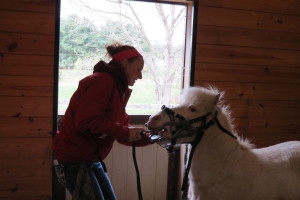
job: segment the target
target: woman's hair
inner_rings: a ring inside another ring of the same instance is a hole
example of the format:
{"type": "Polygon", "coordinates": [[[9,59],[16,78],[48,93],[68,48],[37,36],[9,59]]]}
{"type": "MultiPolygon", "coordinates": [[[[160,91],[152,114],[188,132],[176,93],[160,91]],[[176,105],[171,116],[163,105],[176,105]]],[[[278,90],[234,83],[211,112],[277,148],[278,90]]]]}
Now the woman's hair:
{"type": "MultiPolygon", "coordinates": [[[[125,45],[118,42],[113,42],[115,43],[107,44],[105,47],[107,51],[107,54],[111,57],[116,54],[125,50],[132,49],[136,49],[133,46],[129,45],[125,45]]],[[[128,61],[131,62],[138,58],[136,57],[131,57],[133,58],[129,58],[128,61]]]]}

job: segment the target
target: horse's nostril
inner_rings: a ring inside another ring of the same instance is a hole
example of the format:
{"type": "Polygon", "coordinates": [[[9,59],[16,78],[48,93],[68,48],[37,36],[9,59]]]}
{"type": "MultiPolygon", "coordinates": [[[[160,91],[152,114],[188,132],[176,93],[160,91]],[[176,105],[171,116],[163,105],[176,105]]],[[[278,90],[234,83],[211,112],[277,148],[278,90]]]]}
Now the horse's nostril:
{"type": "Polygon", "coordinates": [[[148,127],[148,123],[145,123],[144,126],[147,127],[148,127]]]}

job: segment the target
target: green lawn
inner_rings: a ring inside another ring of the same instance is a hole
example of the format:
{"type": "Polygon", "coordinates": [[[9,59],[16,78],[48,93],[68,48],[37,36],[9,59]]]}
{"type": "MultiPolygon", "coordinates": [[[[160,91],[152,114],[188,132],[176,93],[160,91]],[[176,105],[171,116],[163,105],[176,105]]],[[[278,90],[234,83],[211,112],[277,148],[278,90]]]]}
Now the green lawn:
{"type": "MultiPolygon", "coordinates": [[[[133,91],[130,98],[126,109],[128,114],[143,115],[152,114],[157,111],[157,107],[160,107],[160,105],[156,105],[156,101],[155,88],[154,81],[148,79],[141,79],[143,80],[138,80],[132,88],[133,91]]],[[[63,70],[60,70],[59,91],[58,98],[59,96],[58,111],[59,114],[64,114],[66,107],[67,109],[68,102],[72,95],[75,91],[77,89],[78,81],[84,77],[90,74],[90,71],[63,70]]],[[[173,89],[173,94],[179,95],[178,87],[173,89]]]]}

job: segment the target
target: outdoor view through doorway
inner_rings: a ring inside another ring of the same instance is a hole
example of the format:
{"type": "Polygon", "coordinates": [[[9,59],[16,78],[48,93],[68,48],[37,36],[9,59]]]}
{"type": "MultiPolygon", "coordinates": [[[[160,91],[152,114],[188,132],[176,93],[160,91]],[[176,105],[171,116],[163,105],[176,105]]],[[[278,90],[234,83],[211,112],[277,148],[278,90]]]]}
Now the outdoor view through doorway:
{"type": "Polygon", "coordinates": [[[177,103],[181,89],[189,84],[191,42],[192,10],[190,1],[165,1],[156,2],[117,0],[61,0],[59,54],[59,74],[58,115],[63,115],[67,107],[70,98],[76,89],[79,80],[92,73],[94,65],[100,60],[109,61],[104,46],[109,43],[116,41],[123,43],[132,45],[138,49],[144,57],[145,61],[142,80],[138,80],[132,88],[133,92],[127,106],[127,113],[131,115],[150,115],[160,109],[161,105],[171,106],[177,103]]]}

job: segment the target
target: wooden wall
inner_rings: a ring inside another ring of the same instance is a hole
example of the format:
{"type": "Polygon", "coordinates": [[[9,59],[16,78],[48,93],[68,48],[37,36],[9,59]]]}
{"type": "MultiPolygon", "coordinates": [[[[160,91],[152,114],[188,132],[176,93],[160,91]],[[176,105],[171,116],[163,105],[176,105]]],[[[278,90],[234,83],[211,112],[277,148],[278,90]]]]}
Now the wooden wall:
{"type": "Polygon", "coordinates": [[[19,199],[26,200],[43,200],[52,198],[51,151],[49,147],[51,142],[52,126],[53,86],[55,30],[55,9],[56,5],[55,0],[11,0],[7,1],[0,1],[0,114],[0,200],[9,200],[19,199]]]}
{"type": "Polygon", "coordinates": [[[259,147],[265,146],[289,140],[300,140],[300,46],[300,1],[294,0],[235,0],[231,1],[221,0],[199,0],[199,5],[197,23],[197,29],[195,85],[205,86],[211,84],[225,91],[226,103],[231,105],[237,128],[240,134],[251,139],[259,147]]]}

